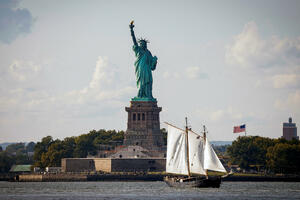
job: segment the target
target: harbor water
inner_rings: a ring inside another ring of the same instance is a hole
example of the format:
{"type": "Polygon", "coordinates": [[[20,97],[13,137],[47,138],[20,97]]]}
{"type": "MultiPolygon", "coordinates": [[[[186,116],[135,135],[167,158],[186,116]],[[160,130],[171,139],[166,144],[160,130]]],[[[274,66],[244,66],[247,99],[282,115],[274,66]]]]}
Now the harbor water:
{"type": "Polygon", "coordinates": [[[56,199],[79,200],[110,199],[162,199],[211,199],[215,200],[220,199],[281,199],[300,199],[300,182],[223,182],[220,188],[192,188],[182,189],[170,188],[163,182],[0,182],[0,200],[18,200],[29,199],[36,200],[41,199],[45,200],[56,199]]]}

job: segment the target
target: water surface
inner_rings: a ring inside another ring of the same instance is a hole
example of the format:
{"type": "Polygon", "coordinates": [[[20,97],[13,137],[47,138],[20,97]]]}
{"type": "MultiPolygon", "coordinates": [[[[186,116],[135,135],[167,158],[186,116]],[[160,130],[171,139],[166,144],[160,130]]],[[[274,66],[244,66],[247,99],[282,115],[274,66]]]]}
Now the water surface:
{"type": "Polygon", "coordinates": [[[108,199],[106,200],[115,199],[173,199],[211,199],[215,200],[220,199],[280,199],[300,199],[300,183],[284,182],[223,182],[219,189],[213,188],[200,188],[178,189],[168,187],[164,182],[31,182],[0,182],[0,200],[10,200],[31,199],[35,200],[40,199],[47,200],[54,199],[81,200],[108,199]]]}

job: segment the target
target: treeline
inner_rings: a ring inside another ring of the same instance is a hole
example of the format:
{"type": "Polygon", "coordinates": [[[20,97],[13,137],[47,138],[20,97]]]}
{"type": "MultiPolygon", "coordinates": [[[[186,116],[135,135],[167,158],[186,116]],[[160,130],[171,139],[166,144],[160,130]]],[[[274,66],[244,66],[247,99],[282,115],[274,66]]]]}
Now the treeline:
{"type": "Polygon", "coordinates": [[[33,164],[33,154],[35,143],[31,142],[26,145],[24,144],[26,143],[17,143],[8,145],[4,151],[0,145],[0,173],[8,173],[12,165],[17,164],[33,164]]]}
{"type": "MultiPolygon", "coordinates": [[[[47,136],[43,138],[38,143],[31,142],[26,145],[23,143],[18,143],[7,146],[6,150],[2,151],[1,145],[0,148],[0,173],[4,173],[8,172],[13,164],[33,164],[34,167],[39,167],[43,169],[47,167],[57,167],[61,166],[61,158],[84,158],[88,156],[88,155],[95,156],[102,147],[107,145],[108,148],[113,148],[116,146],[123,144],[124,135],[124,131],[108,130],[100,129],[99,131],[93,130],[88,133],[79,135],[80,136],[67,137],[62,140],[55,139],[51,136],[47,136]]],[[[167,141],[167,133],[165,129],[161,129],[163,136],[165,145],[167,141]]]]}
{"type": "Polygon", "coordinates": [[[235,164],[239,165],[242,169],[248,169],[252,166],[258,166],[262,167],[271,172],[280,173],[300,173],[300,142],[297,140],[288,141],[284,139],[274,139],[256,136],[242,136],[237,138],[227,149],[227,154],[229,155],[231,164],[235,164]]]}
{"type": "Polygon", "coordinates": [[[93,130],[86,134],[81,135],[76,137],[68,137],[63,140],[58,139],[54,140],[51,136],[44,137],[41,141],[36,143],[34,150],[34,166],[39,167],[43,169],[48,166],[55,167],[61,167],[61,158],[84,158],[90,155],[95,156],[101,145],[109,145],[113,146],[118,144],[119,145],[123,143],[124,135],[124,131],[107,130],[101,129],[97,131],[93,130]]]}

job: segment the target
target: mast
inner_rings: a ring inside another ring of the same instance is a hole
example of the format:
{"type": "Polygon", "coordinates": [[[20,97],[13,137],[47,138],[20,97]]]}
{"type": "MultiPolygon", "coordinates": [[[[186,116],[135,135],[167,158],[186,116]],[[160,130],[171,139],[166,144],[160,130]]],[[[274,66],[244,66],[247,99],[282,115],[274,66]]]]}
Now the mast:
{"type": "Polygon", "coordinates": [[[188,170],[188,177],[190,177],[190,169],[189,154],[189,149],[188,134],[188,128],[187,117],[185,118],[186,124],[185,130],[186,136],[187,150],[187,156],[188,170]]]}
{"type": "MultiPolygon", "coordinates": [[[[206,146],[206,129],[205,124],[203,127],[204,131],[203,132],[203,137],[204,143],[206,146]]],[[[205,171],[206,175],[205,173],[206,179],[208,179],[208,175],[207,168],[205,171]]]]}

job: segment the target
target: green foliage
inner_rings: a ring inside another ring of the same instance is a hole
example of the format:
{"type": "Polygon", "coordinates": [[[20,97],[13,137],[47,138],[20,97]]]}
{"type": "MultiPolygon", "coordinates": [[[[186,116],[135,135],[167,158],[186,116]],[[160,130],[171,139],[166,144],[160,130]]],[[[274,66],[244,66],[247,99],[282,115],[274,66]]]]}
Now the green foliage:
{"type": "Polygon", "coordinates": [[[17,152],[22,153],[26,153],[25,144],[26,143],[13,143],[15,144],[11,144],[6,147],[6,152],[9,154],[16,154],[17,152]]]}
{"type": "Polygon", "coordinates": [[[35,143],[33,142],[29,142],[26,146],[26,152],[34,152],[35,143]]]}
{"type": "Polygon", "coordinates": [[[7,146],[6,150],[2,151],[0,151],[0,173],[8,173],[12,165],[17,164],[32,164],[33,162],[33,157],[28,155],[27,145],[25,148],[25,143],[15,143],[7,146]]]}
{"type": "MultiPolygon", "coordinates": [[[[83,134],[79,136],[75,139],[76,146],[74,152],[74,157],[85,157],[89,154],[94,155],[96,154],[96,147],[93,142],[94,142],[95,138],[101,134],[102,133],[97,133],[97,131],[93,130],[87,134],[83,134]]],[[[100,130],[98,131],[104,133],[102,132],[104,131],[100,130]]],[[[104,138],[106,137],[104,136],[103,136],[104,138]]]]}
{"type": "Polygon", "coordinates": [[[241,167],[245,169],[249,169],[249,165],[266,165],[266,158],[267,148],[273,145],[274,145],[274,141],[272,140],[273,139],[256,136],[244,136],[242,137],[238,137],[237,140],[232,143],[232,145],[227,148],[227,152],[231,159],[231,163],[237,164],[241,167]]]}
{"type": "Polygon", "coordinates": [[[123,142],[124,137],[124,133],[126,132],[123,131],[119,131],[115,133],[112,133],[112,141],[117,142],[123,142]]]}
{"type": "Polygon", "coordinates": [[[35,163],[34,165],[39,167],[44,168],[48,166],[61,166],[61,158],[69,158],[76,157],[78,158],[83,157],[87,157],[87,155],[96,155],[98,149],[100,149],[100,145],[113,145],[117,143],[122,143],[124,136],[124,131],[107,130],[101,129],[99,131],[93,130],[86,134],[83,134],[76,137],[68,137],[63,140],[55,140],[54,142],[51,136],[44,137],[41,142],[39,142],[35,145],[34,158],[35,163]]]}
{"type": "Polygon", "coordinates": [[[17,152],[16,156],[11,157],[14,159],[14,164],[20,165],[23,164],[31,164],[33,163],[33,159],[32,157],[27,155],[28,154],[18,153],[17,152]]]}
{"type": "Polygon", "coordinates": [[[274,146],[268,148],[267,153],[267,164],[274,172],[285,173],[295,173],[300,171],[300,145],[298,144],[278,143],[274,146]]]}
{"type": "Polygon", "coordinates": [[[10,156],[9,156],[7,152],[3,151],[1,152],[0,153],[0,173],[5,173],[9,172],[9,171],[11,167],[14,163],[14,159],[10,156]]]}
{"type": "Polygon", "coordinates": [[[53,141],[53,138],[51,136],[47,136],[43,138],[42,138],[41,142],[37,142],[37,143],[34,148],[34,154],[33,158],[35,162],[34,165],[34,166],[38,167],[43,168],[47,167],[48,162],[45,160],[47,160],[44,154],[48,151],[48,147],[50,146],[53,141]]]}
{"type": "Polygon", "coordinates": [[[295,167],[297,162],[294,160],[300,160],[300,154],[297,149],[299,148],[299,141],[297,140],[288,141],[282,138],[278,139],[272,139],[263,137],[255,136],[243,136],[236,139],[227,149],[227,153],[230,157],[231,164],[236,164],[245,169],[249,169],[250,165],[257,165],[264,166],[272,171],[291,172],[296,172],[295,167]]]}
{"type": "Polygon", "coordinates": [[[227,148],[231,145],[223,145],[217,146],[213,145],[213,149],[214,149],[217,155],[225,156],[226,154],[227,148]]]}

